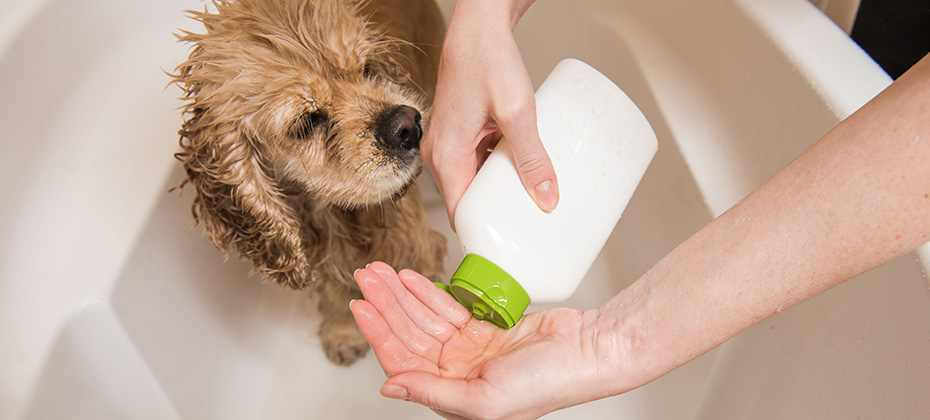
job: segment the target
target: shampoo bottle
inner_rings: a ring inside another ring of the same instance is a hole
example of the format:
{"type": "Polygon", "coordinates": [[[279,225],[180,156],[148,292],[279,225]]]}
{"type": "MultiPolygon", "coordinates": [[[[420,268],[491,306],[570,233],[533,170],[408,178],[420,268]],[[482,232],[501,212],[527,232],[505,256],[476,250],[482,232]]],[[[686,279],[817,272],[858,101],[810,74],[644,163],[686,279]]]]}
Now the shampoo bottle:
{"type": "Polygon", "coordinates": [[[657,150],[657,139],[646,118],[626,94],[601,73],[579,60],[567,59],[559,63],[535,93],[539,135],[551,159],[558,178],[560,200],[556,209],[548,213],[539,209],[526,192],[519,178],[507,140],[502,138],[456,206],[455,227],[466,256],[452,277],[449,291],[479,319],[487,320],[503,328],[510,328],[520,319],[530,302],[539,303],[564,301],[573,294],[608,238],[657,150]]]}

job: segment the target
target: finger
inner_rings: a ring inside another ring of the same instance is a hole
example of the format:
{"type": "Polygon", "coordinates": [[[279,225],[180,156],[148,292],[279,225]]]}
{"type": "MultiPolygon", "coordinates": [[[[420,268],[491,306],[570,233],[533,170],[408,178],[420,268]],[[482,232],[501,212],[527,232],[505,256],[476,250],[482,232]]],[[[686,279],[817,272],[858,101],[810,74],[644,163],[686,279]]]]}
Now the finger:
{"type": "Polygon", "coordinates": [[[527,192],[541,209],[548,212],[554,210],[558,203],[559,197],[558,185],[555,170],[539,136],[534,102],[523,106],[512,117],[499,121],[500,128],[508,142],[511,148],[518,173],[527,192]]]}
{"type": "MultiPolygon", "coordinates": [[[[437,287],[428,279],[417,273],[410,270],[402,270],[399,274],[400,279],[405,287],[409,290],[418,301],[447,324],[456,329],[448,332],[452,333],[464,327],[472,318],[472,314],[455,299],[452,295],[437,287]]],[[[441,339],[444,343],[450,337],[446,336],[441,339]]]]}
{"type": "Polygon", "coordinates": [[[454,378],[445,378],[432,373],[418,372],[409,372],[393,376],[386,381],[381,390],[382,395],[389,398],[408,400],[453,415],[460,415],[470,418],[475,418],[476,414],[481,419],[482,404],[475,405],[475,401],[485,401],[488,393],[484,391],[490,386],[482,379],[473,379],[469,380],[454,378]]]}
{"type": "Polygon", "coordinates": [[[481,162],[486,158],[486,148],[481,151],[479,145],[489,133],[497,131],[495,127],[487,126],[489,120],[486,105],[486,99],[472,91],[463,92],[456,84],[450,87],[445,85],[445,75],[440,72],[440,83],[437,87],[436,98],[421,143],[421,154],[426,165],[437,182],[443,197],[453,230],[455,209],[464,192],[473,179],[481,162]]]}
{"type": "MultiPolygon", "coordinates": [[[[396,273],[386,264],[373,264],[368,267],[376,267],[381,270],[364,269],[356,272],[356,280],[366,300],[378,313],[397,340],[411,353],[437,363],[441,350],[441,344],[437,339],[421,330],[407,314],[402,305],[395,297],[387,283],[393,281],[398,282],[396,273]]],[[[420,303],[410,294],[410,300],[420,303]]]]}
{"type": "Polygon", "coordinates": [[[454,216],[456,206],[477,172],[477,156],[473,139],[457,136],[439,137],[438,130],[428,131],[424,138],[426,143],[426,136],[430,136],[432,147],[422,147],[421,152],[424,160],[439,188],[443,198],[450,224],[454,231],[454,216]]]}
{"type": "Polygon", "coordinates": [[[401,354],[409,353],[405,346],[393,335],[390,328],[373,306],[363,300],[350,301],[350,309],[362,335],[372,348],[386,376],[390,377],[398,371],[397,366],[401,366],[401,354]]]}
{"type": "Polygon", "coordinates": [[[374,306],[363,300],[357,300],[350,303],[350,309],[363,336],[371,346],[386,376],[390,377],[404,371],[417,370],[427,372],[437,372],[438,368],[435,362],[420,357],[410,352],[404,343],[398,340],[374,306]]]}
{"type": "Polygon", "coordinates": [[[458,307],[464,310],[451,296],[435,286],[432,282],[416,272],[409,270],[403,270],[396,275],[391,267],[383,263],[371,263],[368,268],[381,275],[381,281],[390,290],[398,304],[410,320],[417,328],[440,342],[444,343],[459,329],[444,316],[447,311],[447,307],[458,307]],[[439,299],[445,303],[446,307],[437,305],[430,306],[417,296],[417,293],[424,294],[428,300],[439,299]],[[412,283],[417,289],[422,288],[426,290],[415,290],[410,287],[411,283],[402,280],[402,277],[413,277],[420,281],[412,283]]]}

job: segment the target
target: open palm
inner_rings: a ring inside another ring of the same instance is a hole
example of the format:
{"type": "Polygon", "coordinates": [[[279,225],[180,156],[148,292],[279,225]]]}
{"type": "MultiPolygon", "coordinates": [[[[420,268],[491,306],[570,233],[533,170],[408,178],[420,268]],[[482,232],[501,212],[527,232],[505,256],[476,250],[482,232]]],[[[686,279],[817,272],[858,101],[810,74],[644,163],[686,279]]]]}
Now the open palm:
{"type": "Polygon", "coordinates": [[[594,372],[592,340],[584,340],[585,316],[582,312],[568,308],[530,314],[510,330],[501,329],[491,323],[477,320],[452,297],[415,272],[407,270],[397,273],[385,263],[374,263],[355,274],[366,300],[352,302],[352,310],[363,334],[370,344],[389,379],[381,390],[385,396],[421,403],[450,418],[535,418],[553,410],[578,403],[583,393],[577,386],[594,372]]]}

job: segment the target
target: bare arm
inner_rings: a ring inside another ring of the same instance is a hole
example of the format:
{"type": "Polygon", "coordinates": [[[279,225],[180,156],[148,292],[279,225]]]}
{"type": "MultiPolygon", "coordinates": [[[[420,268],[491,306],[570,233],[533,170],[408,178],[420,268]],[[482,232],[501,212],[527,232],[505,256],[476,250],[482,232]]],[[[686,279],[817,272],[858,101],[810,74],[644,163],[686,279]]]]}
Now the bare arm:
{"type": "MultiPolygon", "coordinates": [[[[604,334],[597,356],[607,358],[625,344],[632,352],[627,362],[653,367],[644,378],[651,380],[700,355],[752,325],[796,303],[913,250],[930,239],[930,55],[882,93],[834,129],[750,195],[670,253],[642,278],[597,310],[588,315],[591,334],[604,334]]],[[[619,384],[608,393],[623,392],[633,384],[619,384]]],[[[622,372],[630,372],[630,366],[617,366],[622,372]]]]}

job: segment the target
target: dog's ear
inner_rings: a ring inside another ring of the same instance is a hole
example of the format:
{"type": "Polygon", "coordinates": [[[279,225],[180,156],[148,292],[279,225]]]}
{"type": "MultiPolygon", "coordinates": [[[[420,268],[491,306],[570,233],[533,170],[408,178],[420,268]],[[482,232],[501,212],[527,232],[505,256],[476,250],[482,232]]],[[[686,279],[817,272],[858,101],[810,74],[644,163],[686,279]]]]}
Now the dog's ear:
{"type": "Polygon", "coordinates": [[[209,111],[192,105],[188,110],[188,118],[180,131],[182,151],[176,155],[186,170],[189,183],[195,187],[197,193],[192,205],[192,212],[196,222],[202,222],[206,233],[218,248],[229,253],[234,248],[254,263],[253,269],[262,273],[267,280],[277,284],[297,289],[307,286],[311,281],[310,269],[295,210],[277,184],[268,168],[263,167],[260,147],[231,122],[217,122],[209,115],[209,111]]]}

